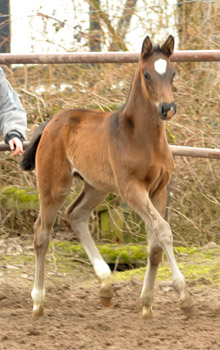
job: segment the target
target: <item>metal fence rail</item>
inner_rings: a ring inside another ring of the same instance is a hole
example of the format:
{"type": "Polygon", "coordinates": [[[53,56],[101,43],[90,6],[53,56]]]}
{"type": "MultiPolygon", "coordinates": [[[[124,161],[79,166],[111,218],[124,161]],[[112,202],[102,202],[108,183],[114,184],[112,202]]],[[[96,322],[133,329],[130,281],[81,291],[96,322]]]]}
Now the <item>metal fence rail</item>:
{"type": "MultiPolygon", "coordinates": [[[[122,63],[137,62],[141,53],[121,52],[91,52],[87,53],[83,52],[75,52],[77,53],[49,54],[0,54],[0,64],[50,64],[79,63],[122,63]]],[[[175,51],[171,59],[174,62],[209,62],[220,61],[220,50],[188,50],[184,51],[175,51]]]]}
{"type": "MultiPolygon", "coordinates": [[[[194,147],[178,146],[170,145],[170,148],[174,156],[186,156],[203,158],[220,159],[220,149],[202,148],[194,147]]],[[[8,144],[7,146],[4,142],[0,142],[0,151],[6,151],[10,150],[8,144]]],[[[30,142],[24,142],[24,148],[25,150],[28,146],[30,142]]]]}

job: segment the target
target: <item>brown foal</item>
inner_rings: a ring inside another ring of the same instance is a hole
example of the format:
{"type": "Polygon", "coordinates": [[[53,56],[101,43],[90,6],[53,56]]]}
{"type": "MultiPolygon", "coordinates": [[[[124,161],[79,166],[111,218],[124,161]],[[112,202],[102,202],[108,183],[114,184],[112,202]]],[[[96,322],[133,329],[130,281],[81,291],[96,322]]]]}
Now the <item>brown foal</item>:
{"type": "Polygon", "coordinates": [[[173,285],[179,295],[181,308],[188,316],[194,311],[194,304],[188,292],[184,278],[178,267],[173,251],[172,233],[169,225],[163,218],[166,205],[166,188],[174,168],[173,158],[167,142],[165,130],[165,121],[171,118],[176,112],[176,107],[173,101],[172,88],[172,81],[175,73],[174,66],[170,60],[174,47],[174,38],[170,35],[162,46],[153,46],[148,35],[144,40],[138,65],[126,104],[118,112],[101,112],[79,109],[70,109],[59,112],[47,125],[41,126],[32,140],[29,149],[25,152],[21,165],[24,170],[34,170],[36,160],[36,170],[40,201],[40,212],[34,227],[35,236],[36,266],[34,286],[32,291],[33,307],[33,318],[44,314],[44,301],[45,295],[44,280],[45,258],[48,249],[51,233],[58,209],[62,206],[70,191],[73,175],[80,176],[84,181],[84,187],[78,198],[67,208],[67,216],[74,231],[78,236],[94,268],[95,273],[100,282],[100,300],[105,306],[109,305],[112,297],[111,274],[109,267],[104,261],[96,247],[89,231],[89,219],[91,211],[104,199],[109,192],[117,193],[142,217],[146,224],[149,243],[148,247],[149,253],[147,269],[141,294],[144,318],[152,318],[153,290],[158,267],[164,250],[172,273],[173,285]]]}

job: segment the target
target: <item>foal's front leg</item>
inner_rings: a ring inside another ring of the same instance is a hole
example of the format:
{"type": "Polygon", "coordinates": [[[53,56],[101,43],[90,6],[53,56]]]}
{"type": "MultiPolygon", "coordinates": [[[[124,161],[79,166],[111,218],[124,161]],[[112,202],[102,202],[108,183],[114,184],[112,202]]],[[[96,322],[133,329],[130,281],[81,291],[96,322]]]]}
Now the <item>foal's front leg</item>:
{"type": "Polygon", "coordinates": [[[140,298],[142,302],[143,308],[143,317],[144,319],[148,319],[153,318],[153,312],[152,310],[154,294],[154,286],[156,278],[156,276],[159,264],[161,262],[162,254],[162,249],[159,247],[158,242],[155,241],[153,236],[149,236],[148,239],[148,257],[147,268],[145,276],[142,290],[140,298]]]}
{"type": "MultiPolygon", "coordinates": [[[[160,263],[162,259],[162,253],[163,251],[154,235],[154,233],[149,231],[148,234],[148,259],[147,268],[145,276],[142,290],[140,298],[141,298],[143,306],[143,319],[153,318],[153,313],[152,309],[154,293],[154,286],[156,278],[157,271],[160,263]]],[[[164,216],[166,205],[166,188],[160,193],[160,197],[153,198],[152,201],[153,205],[163,218],[164,216]]]]}
{"type": "Polygon", "coordinates": [[[173,285],[180,298],[180,307],[187,316],[191,315],[194,311],[194,303],[191,297],[188,293],[184,277],[178,267],[173,250],[173,239],[171,230],[169,225],[161,216],[152,203],[144,187],[139,184],[133,184],[125,189],[123,197],[144,220],[150,235],[149,246],[149,256],[148,265],[143,288],[141,295],[141,298],[143,306],[143,317],[148,318],[152,317],[153,289],[155,279],[158,265],[161,259],[161,252],[164,250],[172,273],[173,285]]]}

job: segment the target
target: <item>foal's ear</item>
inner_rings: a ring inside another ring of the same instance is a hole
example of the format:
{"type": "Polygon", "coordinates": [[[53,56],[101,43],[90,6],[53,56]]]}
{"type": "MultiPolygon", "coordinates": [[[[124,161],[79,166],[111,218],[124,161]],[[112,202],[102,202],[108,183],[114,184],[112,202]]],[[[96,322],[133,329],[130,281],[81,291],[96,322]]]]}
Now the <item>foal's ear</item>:
{"type": "Polygon", "coordinates": [[[174,37],[171,35],[170,35],[163,45],[162,45],[160,49],[165,55],[169,57],[170,56],[172,55],[174,48],[174,37]]]}
{"type": "Polygon", "coordinates": [[[143,42],[142,47],[141,55],[143,59],[145,59],[150,56],[153,52],[153,46],[151,41],[149,37],[150,36],[146,36],[146,37],[143,42]]]}

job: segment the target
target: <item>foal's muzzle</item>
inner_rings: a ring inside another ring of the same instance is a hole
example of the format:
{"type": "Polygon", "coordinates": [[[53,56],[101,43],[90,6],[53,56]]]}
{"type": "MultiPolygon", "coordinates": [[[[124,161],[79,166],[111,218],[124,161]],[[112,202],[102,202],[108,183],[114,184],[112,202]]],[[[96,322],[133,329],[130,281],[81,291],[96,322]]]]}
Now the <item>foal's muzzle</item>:
{"type": "Polygon", "coordinates": [[[172,103],[160,103],[158,106],[158,111],[162,120],[167,120],[171,118],[175,115],[176,111],[176,105],[173,101],[172,103]]]}

